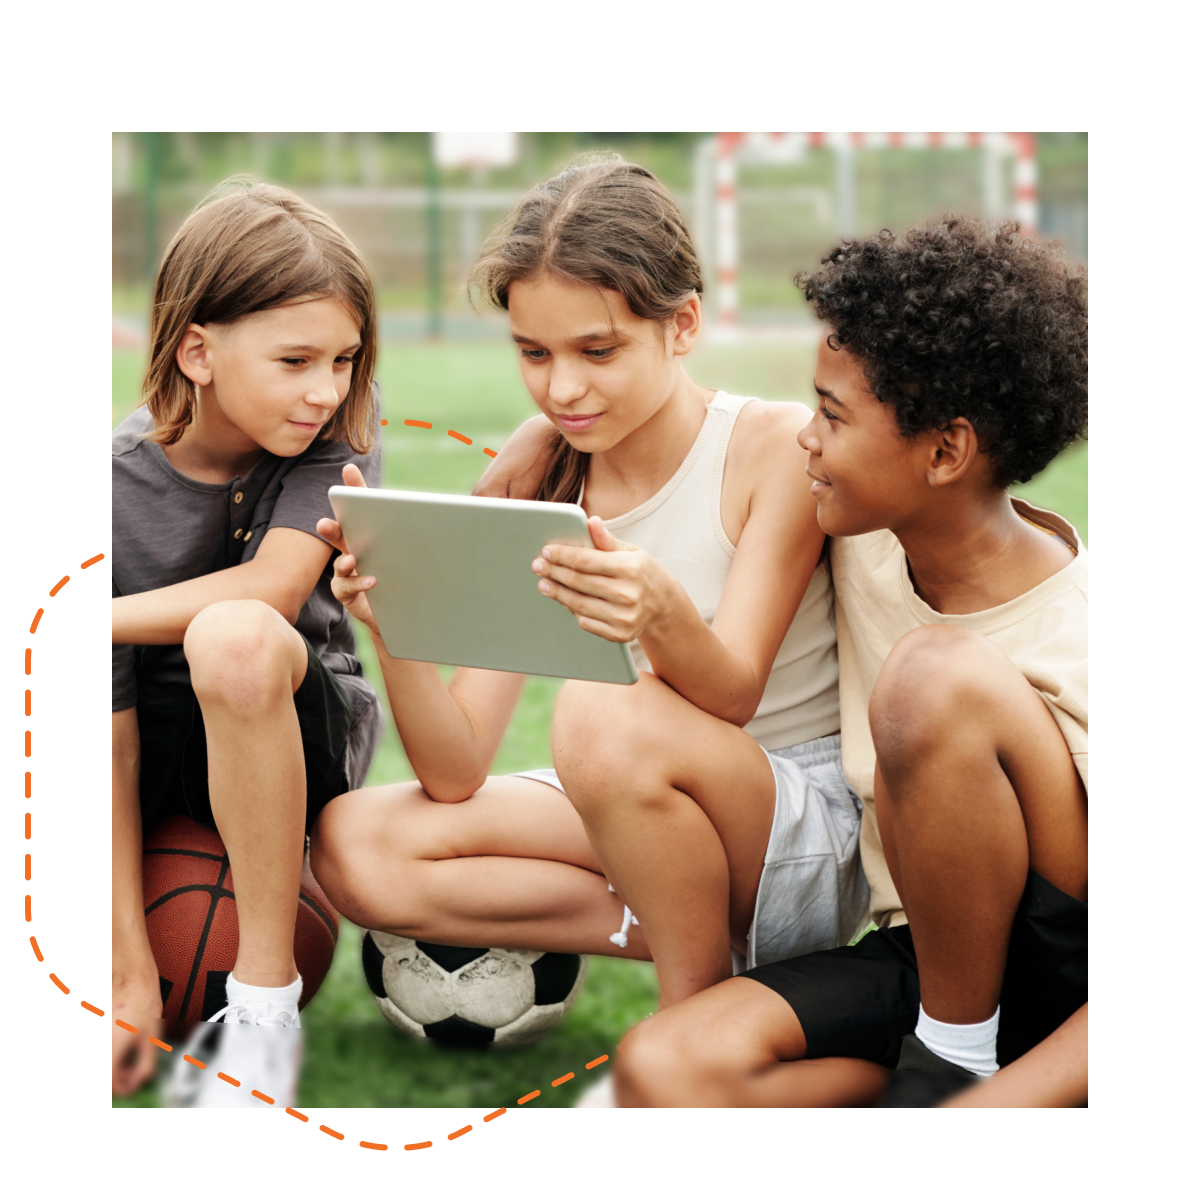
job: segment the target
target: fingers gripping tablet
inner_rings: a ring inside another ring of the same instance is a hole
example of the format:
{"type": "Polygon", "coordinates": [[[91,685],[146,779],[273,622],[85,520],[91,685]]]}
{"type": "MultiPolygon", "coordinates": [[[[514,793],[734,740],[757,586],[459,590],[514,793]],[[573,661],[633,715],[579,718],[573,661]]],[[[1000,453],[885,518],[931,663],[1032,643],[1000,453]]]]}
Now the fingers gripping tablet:
{"type": "Polygon", "coordinates": [[[636,683],[637,673],[628,646],[584,632],[570,613],[541,594],[530,565],[548,543],[592,546],[583,509],[574,505],[336,486],[330,489],[330,500],[350,552],[356,556],[358,575],[377,578],[369,601],[385,645],[391,657],[523,673],[627,684],[636,683]]]}

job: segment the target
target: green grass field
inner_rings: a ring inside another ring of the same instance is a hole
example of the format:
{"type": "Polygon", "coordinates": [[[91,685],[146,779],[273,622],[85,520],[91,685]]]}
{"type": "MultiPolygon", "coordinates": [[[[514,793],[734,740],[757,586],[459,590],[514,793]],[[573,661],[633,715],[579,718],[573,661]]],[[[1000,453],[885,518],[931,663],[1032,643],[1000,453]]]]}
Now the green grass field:
{"type": "MultiPolygon", "coordinates": [[[[359,960],[361,931],[344,921],[334,965],[318,996],[305,1011],[306,1055],[298,1103],[315,1106],[453,1106],[490,1108],[510,1104],[531,1088],[543,1087],[542,1105],[569,1106],[579,1097],[580,1081],[546,1092],[546,1082],[611,1049],[629,1027],[657,1007],[657,985],[651,965],[593,958],[581,996],[566,1020],[533,1046],[505,1051],[454,1051],[405,1039],[384,1022],[365,983],[359,960]]],[[[396,488],[467,493],[487,463],[481,447],[498,448],[510,431],[535,410],[521,382],[512,348],[502,341],[396,344],[382,347],[377,368],[388,426],[384,432],[384,484],[396,488]],[[433,431],[404,427],[405,419],[430,420],[433,431]],[[446,435],[449,427],[475,440],[470,448],[446,435]]],[[[689,361],[690,374],[702,385],[774,400],[811,400],[812,346],[790,343],[700,347],[689,361]]],[[[536,678],[529,680],[493,766],[494,774],[550,765],[549,725],[559,681],[536,678]]],[[[1087,541],[1087,445],[1082,443],[1066,451],[1037,478],[1013,491],[1070,519],[1087,541]]],[[[137,404],[144,361],[141,351],[113,350],[112,416],[114,427],[137,404]]],[[[367,776],[370,785],[414,778],[391,725],[367,776]]],[[[369,646],[363,656],[366,675],[384,698],[378,667],[369,646]]],[[[155,1106],[156,1092],[152,1087],[114,1106],[155,1106]]]]}

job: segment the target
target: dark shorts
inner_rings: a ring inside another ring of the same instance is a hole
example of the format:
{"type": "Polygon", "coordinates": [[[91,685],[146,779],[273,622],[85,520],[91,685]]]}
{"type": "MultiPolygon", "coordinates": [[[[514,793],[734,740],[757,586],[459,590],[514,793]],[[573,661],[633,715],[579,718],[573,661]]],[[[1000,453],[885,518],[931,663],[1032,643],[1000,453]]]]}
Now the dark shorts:
{"type": "MultiPolygon", "coordinates": [[[[210,829],[216,829],[209,799],[207,745],[201,708],[193,690],[185,687],[176,698],[137,706],[141,745],[140,802],[144,832],[173,815],[184,814],[210,829]]],[[[335,675],[320,660],[307,642],[308,670],[294,697],[304,753],[306,784],[306,832],[310,831],[325,803],[348,790],[346,766],[347,744],[355,713],[351,696],[335,675]]]]}
{"type": "MultiPolygon", "coordinates": [[[[915,1031],[920,999],[918,971],[908,926],[869,932],[856,945],[816,952],[755,968],[744,975],[776,991],[791,1005],[804,1031],[810,1057],[851,1057],[872,1060],[890,1068],[896,1066],[902,1037],[915,1031]]],[[[1050,1034],[1087,1001],[1087,907],[1031,872],[1014,921],[1001,995],[997,1057],[1000,1067],[1016,1059],[1050,1034]]]]}

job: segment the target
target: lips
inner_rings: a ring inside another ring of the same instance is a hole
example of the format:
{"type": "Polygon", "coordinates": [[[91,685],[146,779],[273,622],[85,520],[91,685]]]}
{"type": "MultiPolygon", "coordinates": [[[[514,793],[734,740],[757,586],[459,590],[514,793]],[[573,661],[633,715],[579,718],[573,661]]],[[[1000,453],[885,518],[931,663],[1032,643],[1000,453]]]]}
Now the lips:
{"type": "Polygon", "coordinates": [[[564,432],[581,432],[592,428],[599,420],[603,414],[596,414],[575,416],[559,415],[558,420],[564,432]]]}
{"type": "Polygon", "coordinates": [[[831,483],[827,480],[815,475],[810,471],[806,470],[806,475],[814,481],[810,488],[810,492],[814,497],[818,497],[822,494],[831,489],[831,483]]]}

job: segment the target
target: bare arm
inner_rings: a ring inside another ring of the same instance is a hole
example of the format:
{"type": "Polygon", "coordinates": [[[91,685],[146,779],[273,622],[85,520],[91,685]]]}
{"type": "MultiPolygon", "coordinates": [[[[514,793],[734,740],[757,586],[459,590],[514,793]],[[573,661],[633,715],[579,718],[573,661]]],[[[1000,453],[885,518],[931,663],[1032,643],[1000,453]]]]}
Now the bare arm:
{"type": "MultiPolygon", "coordinates": [[[[326,519],[318,524],[319,533],[344,552],[334,563],[333,593],[367,627],[376,650],[397,729],[417,779],[434,800],[457,803],[473,794],[483,783],[520,694],[525,676],[473,668],[459,668],[448,688],[443,685],[435,664],[393,658],[385,647],[366,594],[376,585],[374,577],[357,575],[356,559],[348,550],[339,523],[326,519]]],[[[347,486],[366,486],[356,466],[347,465],[342,474],[347,486]]]]}
{"type": "Polygon", "coordinates": [[[748,511],[716,615],[709,629],[680,583],[646,552],[615,540],[595,517],[590,522],[597,550],[548,546],[550,565],[541,569],[549,594],[575,614],[582,628],[613,641],[639,640],[657,676],[698,707],[733,724],[744,726],[756,712],[778,649],[807,588],[824,542],[804,473],[807,457],[795,440],[807,414],[800,405],[774,405],[741,415],[734,437],[740,437],[741,478],[727,469],[725,488],[746,487],[748,511]]]}
{"type": "Polygon", "coordinates": [[[550,420],[540,413],[525,421],[506,441],[472,491],[472,495],[477,496],[523,499],[532,499],[543,478],[551,449],[559,436],[550,420]]]}
{"type": "Polygon", "coordinates": [[[158,589],[113,599],[113,644],[181,644],[189,624],[201,610],[218,601],[236,599],[259,599],[276,610],[293,625],[304,603],[316,585],[332,552],[331,547],[312,534],[284,526],[268,530],[255,557],[247,563],[158,589]]]}
{"type": "Polygon", "coordinates": [[[140,742],[135,708],[113,713],[112,730],[113,771],[112,775],[113,919],[112,977],[114,1014],[143,1032],[142,1041],[134,1043],[131,1036],[114,1026],[113,1043],[113,1093],[126,1095],[136,1090],[153,1073],[153,1050],[145,1040],[145,1021],[161,1017],[161,1000],[157,970],[146,929],[142,884],[142,831],[139,801],[140,742]]]}
{"type": "Polygon", "coordinates": [[[1088,1093],[1088,1011],[1086,1003],[1046,1039],[1022,1056],[982,1082],[948,1100],[942,1107],[962,1108],[1033,1107],[1072,1107],[1086,1102],[1088,1093]]]}

